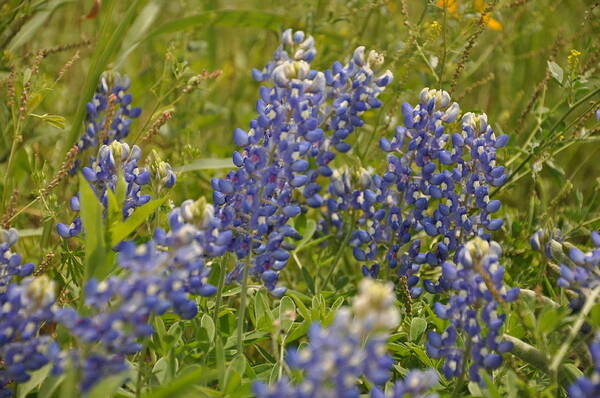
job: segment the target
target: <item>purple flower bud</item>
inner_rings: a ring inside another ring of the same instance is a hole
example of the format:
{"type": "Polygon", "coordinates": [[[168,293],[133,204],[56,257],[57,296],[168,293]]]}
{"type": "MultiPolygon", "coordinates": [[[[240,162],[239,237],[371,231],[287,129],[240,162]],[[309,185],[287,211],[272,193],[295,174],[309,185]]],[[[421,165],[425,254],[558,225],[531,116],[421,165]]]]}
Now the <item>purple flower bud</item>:
{"type": "Polygon", "coordinates": [[[246,147],[249,143],[249,136],[244,130],[237,128],[234,131],[234,140],[235,144],[241,147],[246,147]]]}

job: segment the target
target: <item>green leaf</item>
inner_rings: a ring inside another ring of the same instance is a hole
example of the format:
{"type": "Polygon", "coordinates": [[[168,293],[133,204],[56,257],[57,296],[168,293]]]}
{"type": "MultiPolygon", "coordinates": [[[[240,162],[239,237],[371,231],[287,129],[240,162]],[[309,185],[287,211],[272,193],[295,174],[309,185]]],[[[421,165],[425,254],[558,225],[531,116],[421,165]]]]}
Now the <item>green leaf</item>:
{"type": "Polygon", "coordinates": [[[289,17],[279,14],[256,10],[216,10],[205,12],[195,15],[174,20],[162,25],[145,36],[142,40],[148,40],[163,34],[176,32],[197,26],[205,27],[212,25],[236,27],[249,27],[267,29],[277,31],[283,26],[291,27],[298,24],[289,17]]]}
{"type": "Polygon", "coordinates": [[[24,398],[30,392],[44,381],[47,377],[50,371],[52,366],[51,364],[48,364],[43,367],[35,371],[30,374],[30,379],[23,383],[17,385],[17,398],[24,398]]]}
{"type": "Polygon", "coordinates": [[[225,392],[231,394],[240,386],[243,374],[246,367],[246,360],[243,355],[239,356],[232,361],[227,369],[225,377],[225,392]]]}
{"type": "Polygon", "coordinates": [[[112,265],[111,257],[108,253],[105,238],[103,220],[103,207],[96,195],[85,178],[80,174],[80,198],[81,208],[80,215],[82,222],[84,231],[85,251],[85,280],[95,277],[101,279],[108,274],[112,265]]]}
{"type": "Polygon", "coordinates": [[[544,309],[539,318],[537,323],[538,329],[541,333],[549,333],[556,329],[560,323],[563,318],[564,314],[562,314],[560,310],[551,308],[544,309]]]}
{"type": "Polygon", "coordinates": [[[113,395],[120,386],[124,384],[129,377],[129,373],[128,371],[108,376],[102,379],[99,383],[94,386],[87,396],[87,398],[104,398],[113,396],[113,395]]]}
{"type": "Polygon", "coordinates": [[[145,222],[152,213],[162,205],[167,198],[165,195],[163,198],[153,200],[135,209],[132,215],[124,221],[114,223],[110,228],[111,242],[112,248],[125,239],[133,232],[144,222],[145,222]]]}
{"type": "Polygon", "coordinates": [[[306,226],[304,230],[298,231],[304,236],[301,240],[297,245],[295,252],[297,253],[311,240],[313,236],[316,231],[317,226],[315,221],[309,218],[306,222],[306,226]]]}
{"type": "Polygon", "coordinates": [[[302,316],[304,320],[308,321],[312,321],[311,313],[304,303],[302,301],[300,297],[296,292],[288,290],[286,296],[288,296],[292,298],[296,304],[298,309],[298,311],[302,316]]]}
{"type": "Polygon", "coordinates": [[[152,373],[156,379],[160,382],[158,383],[163,384],[166,382],[168,373],[168,362],[166,358],[162,357],[157,360],[152,369],[152,373]]]}
{"type": "Polygon", "coordinates": [[[285,296],[281,300],[279,308],[279,317],[280,327],[283,332],[287,334],[293,324],[295,316],[296,310],[296,306],[292,298],[285,296]]]}
{"type": "Polygon", "coordinates": [[[215,325],[213,320],[208,314],[204,314],[201,319],[201,325],[206,331],[210,341],[214,339],[216,332],[216,330],[215,325]]]}
{"type": "Polygon", "coordinates": [[[165,385],[160,386],[150,393],[144,395],[144,398],[171,398],[179,396],[185,391],[190,389],[196,384],[202,381],[203,377],[207,373],[205,368],[195,366],[193,370],[188,370],[192,367],[190,366],[187,371],[182,371],[182,375],[176,378],[169,383],[165,385]]]}
{"type": "MultiPolygon", "coordinates": [[[[107,214],[107,224],[112,225],[118,223],[123,218],[121,208],[122,208],[119,204],[115,195],[111,189],[107,189],[106,194],[107,192],[107,201],[108,205],[107,214]]],[[[109,233],[112,231],[109,229],[109,233]]]]}
{"type": "Polygon", "coordinates": [[[590,312],[590,317],[592,326],[596,327],[600,326],[600,303],[596,303],[592,308],[590,312]]]}
{"type": "Polygon", "coordinates": [[[73,2],[73,0],[60,0],[56,1],[53,1],[42,7],[40,11],[36,12],[34,16],[30,18],[14,37],[8,45],[6,50],[13,52],[26,43],[30,42],[33,37],[35,36],[39,29],[43,27],[48,19],[52,14],[55,11],[60,7],[67,3],[73,2]]]}
{"type": "Polygon", "coordinates": [[[411,322],[409,336],[409,340],[412,342],[417,342],[417,341],[422,335],[426,329],[427,327],[427,322],[424,318],[414,317],[411,322]]]}
{"type": "Polygon", "coordinates": [[[259,290],[254,297],[255,316],[257,329],[263,331],[269,331],[272,329],[274,320],[269,306],[269,301],[267,300],[265,292],[263,290],[259,290]]]}
{"type": "Polygon", "coordinates": [[[301,271],[305,281],[311,293],[314,294],[316,292],[314,280],[313,278],[305,267],[301,267],[301,271]]]}
{"type": "Polygon", "coordinates": [[[66,121],[64,117],[60,115],[47,114],[39,115],[31,113],[30,116],[38,118],[49,124],[54,127],[60,130],[64,129],[66,126],[66,121]]]}
{"type": "Polygon", "coordinates": [[[231,159],[232,158],[209,158],[205,159],[200,159],[188,164],[174,168],[177,173],[182,173],[191,171],[204,170],[225,169],[235,167],[231,159]]]}
{"type": "Polygon", "coordinates": [[[54,393],[64,379],[64,374],[59,376],[54,376],[46,377],[40,386],[38,391],[37,398],[48,398],[52,397],[54,393]]]}
{"type": "Polygon", "coordinates": [[[516,374],[512,370],[508,369],[504,377],[503,376],[505,390],[506,390],[508,398],[514,398],[518,397],[518,391],[519,393],[518,384],[518,378],[516,374]]]}
{"type": "Polygon", "coordinates": [[[121,67],[129,54],[137,47],[137,43],[141,40],[146,33],[154,24],[155,19],[159,15],[162,8],[165,3],[161,0],[152,0],[142,9],[125,36],[121,48],[121,52],[115,64],[115,70],[121,67]]]}
{"type": "Polygon", "coordinates": [[[563,78],[564,73],[562,68],[559,65],[552,61],[548,61],[548,67],[551,74],[553,78],[562,84],[563,78]]]}
{"type": "Polygon", "coordinates": [[[487,388],[484,392],[484,396],[486,397],[495,398],[502,398],[501,394],[500,393],[495,384],[487,373],[488,372],[482,371],[481,374],[482,374],[487,388]]]}

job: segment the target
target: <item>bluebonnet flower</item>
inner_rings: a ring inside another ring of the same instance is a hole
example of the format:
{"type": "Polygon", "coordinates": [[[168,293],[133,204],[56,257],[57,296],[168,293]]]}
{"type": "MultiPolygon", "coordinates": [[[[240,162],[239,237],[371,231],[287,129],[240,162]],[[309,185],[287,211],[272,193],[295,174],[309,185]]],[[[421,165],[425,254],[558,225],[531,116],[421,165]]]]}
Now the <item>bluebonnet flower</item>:
{"type": "Polygon", "coordinates": [[[30,276],[33,271],[33,265],[29,263],[22,264],[20,255],[11,251],[11,247],[18,241],[18,235],[16,230],[1,231],[0,256],[0,359],[3,363],[3,367],[0,371],[0,397],[7,397],[13,395],[6,385],[12,382],[23,383],[30,379],[31,372],[39,369],[49,363],[54,363],[58,358],[58,347],[51,337],[38,334],[41,325],[52,319],[53,315],[55,298],[54,293],[54,283],[44,276],[34,278],[30,276]],[[19,281],[21,277],[26,278],[19,281]]]}
{"type": "Polygon", "coordinates": [[[86,130],[78,143],[79,153],[90,147],[96,147],[103,144],[108,145],[116,140],[118,141],[122,140],[128,136],[132,119],[138,118],[141,113],[141,108],[132,107],[132,95],[128,92],[130,85],[130,79],[126,76],[121,76],[116,73],[106,73],[101,76],[95,93],[91,101],[86,104],[86,130]],[[112,115],[107,114],[109,103],[113,103],[112,115]],[[111,115],[111,119],[106,119],[111,115]],[[106,131],[103,131],[106,125],[106,131]],[[102,137],[99,136],[103,133],[102,137]]]}
{"type": "Polygon", "coordinates": [[[152,241],[139,245],[128,241],[118,245],[119,256],[118,265],[127,273],[122,276],[112,276],[102,282],[92,278],[85,285],[85,304],[93,315],[82,315],[70,308],[59,309],[55,319],[83,344],[87,345],[89,349],[71,355],[75,363],[79,363],[83,372],[81,389],[85,391],[104,375],[112,374],[117,369],[127,369],[125,358],[142,350],[140,340],[149,337],[154,331],[150,321],[152,317],[172,310],[186,320],[196,316],[198,311],[196,301],[191,295],[211,296],[217,289],[207,282],[209,270],[204,264],[204,258],[211,250],[211,246],[217,239],[209,228],[204,230],[204,234],[187,222],[197,215],[188,208],[194,204],[186,202],[170,215],[172,229],[168,234],[158,228],[152,241]]]}
{"type": "Polygon", "coordinates": [[[385,393],[378,388],[374,388],[371,392],[371,398],[436,398],[437,394],[430,393],[431,388],[435,386],[438,382],[438,377],[436,371],[429,369],[424,371],[418,370],[412,370],[407,374],[403,380],[396,382],[389,393],[385,393]]]}
{"type": "MultiPolygon", "coordinates": [[[[358,386],[358,379],[363,376],[376,386],[382,386],[388,381],[393,361],[387,354],[385,348],[388,333],[399,324],[399,313],[394,303],[393,288],[391,284],[383,284],[370,279],[366,279],[361,282],[359,295],[355,300],[352,308],[341,308],[336,314],[333,324],[326,328],[314,323],[309,330],[309,344],[301,349],[289,351],[287,361],[291,368],[303,371],[303,379],[299,384],[293,385],[286,379],[279,380],[276,384],[269,387],[257,381],[254,386],[254,392],[258,398],[301,397],[358,397],[360,393],[358,386]]],[[[382,395],[372,395],[378,398],[382,395]]]]}
{"type": "MultiPolygon", "coordinates": [[[[175,175],[169,163],[158,160],[152,165],[153,173],[137,164],[143,155],[141,149],[136,145],[130,148],[127,143],[122,142],[128,135],[132,118],[137,118],[141,112],[141,108],[131,108],[132,96],[126,92],[130,84],[129,79],[115,74],[101,76],[100,83],[92,101],[87,104],[87,123],[86,132],[78,143],[79,151],[98,147],[98,153],[90,157],[84,166],[79,159],[71,170],[72,174],[81,169],[83,175],[93,188],[104,207],[108,207],[107,190],[115,191],[121,177],[126,181],[126,198],[121,205],[124,218],[130,217],[135,208],[147,203],[151,199],[150,195],[140,193],[143,187],[151,184],[153,178],[160,181],[160,188],[171,188],[175,183],[175,175]],[[114,109],[106,109],[110,101],[113,101],[114,109]]],[[[82,229],[82,220],[78,216],[69,224],[57,223],[57,231],[64,239],[79,235],[82,229]]],[[[77,212],[81,209],[78,196],[73,196],[70,201],[71,210],[77,212]]]]}
{"type": "Polygon", "coordinates": [[[558,263],[559,277],[557,281],[557,285],[574,293],[575,298],[571,300],[570,305],[572,309],[577,310],[582,306],[590,292],[600,286],[600,233],[596,231],[592,231],[591,238],[594,249],[585,252],[568,242],[564,242],[559,230],[554,231],[551,236],[543,230],[539,230],[534,233],[530,239],[530,243],[533,249],[543,252],[547,258],[558,263]]]}
{"type": "Polygon", "coordinates": [[[600,334],[596,334],[593,341],[589,344],[589,350],[592,358],[593,368],[589,377],[580,377],[568,388],[569,398],[594,398],[600,396],[600,334]]]}
{"type": "Polygon", "coordinates": [[[428,335],[427,352],[433,358],[445,358],[443,371],[446,378],[460,377],[468,366],[469,380],[481,383],[480,369],[484,369],[489,371],[497,369],[502,363],[502,355],[512,349],[512,343],[500,340],[501,330],[507,315],[498,313],[498,307],[501,302],[512,302],[519,296],[519,288],[506,289],[503,283],[504,268],[498,264],[501,248],[496,242],[489,242],[477,237],[470,241],[459,251],[457,264],[447,261],[442,266],[443,278],[449,283],[451,295],[447,304],[435,303],[434,310],[437,316],[450,322],[448,328],[442,333],[430,331],[428,335]]]}
{"type": "Polygon", "coordinates": [[[11,249],[17,242],[19,237],[16,229],[12,228],[8,230],[0,230],[0,292],[5,292],[9,285],[13,282],[15,277],[25,277],[31,275],[34,269],[34,265],[31,263],[23,263],[21,255],[12,251],[11,249]]]}
{"type": "Polygon", "coordinates": [[[591,236],[592,241],[595,248],[588,252],[584,252],[575,246],[571,246],[568,251],[568,256],[571,261],[567,264],[560,264],[560,277],[558,280],[558,285],[564,288],[568,288],[584,295],[595,288],[600,285],[600,232],[592,231],[591,236]]]}
{"type": "MultiPolygon", "coordinates": [[[[402,107],[404,126],[398,126],[393,137],[380,139],[380,148],[387,153],[387,170],[381,175],[361,172],[360,184],[353,189],[334,180],[329,191],[333,194],[328,203],[329,211],[334,213],[349,208],[359,212],[358,227],[349,239],[356,259],[362,262],[384,262],[391,268],[397,269],[398,275],[407,276],[412,296],[418,296],[423,290],[417,286],[419,271],[422,265],[439,266],[453,257],[468,240],[477,235],[489,240],[490,232],[501,228],[502,220],[492,215],[500,209],[501,201],[489,199],[490,188],[502,185],[507,178],[504,167],[496,162],[496,150],[506,145],[509,136],[504,135],[496,137],[484,114],[465,113],[459,121],[460,106],[444,91],[425,88],[420,95],[420,103],[414,107],[406,103],[402,107]],[[457,126],[461,132],[446,131],[457,126]]],[[[426,280],[424,288],[433,293],[445,289],[444,281],[437,283],[426,280]]]]}
{"type": "MultiPolygon", "coordinates": [[[[331,69],[323,72],[312,69],[310,64],[316,53],[313,37],[286,29],[282,36],[282,45],[275,51],[274,58],[262,71],[254,70],[253,75],[257,81],[268,83],[260,88],[260,98],[255,105],[259,116],[250,122],[249,130],[236,129],[232,138],[241,151],[233,153],[233,162],[238,168],[229,172],[225,178],[212,180],[215,215],[221,222],[221,229],[233,231],[233,237],[227,250],[237,254],[238,259],[251,258],[250,273],[263,281],[268,290],[275,296],[284,295],[285,289],[277,286],[278,273],[286,264],[294,245],[285,239],[300,239],[299,233],[290,226],[288,221],[302,212],[302,206],[320,207],[323,203],[318,176],[330,177],[333,173],[329,165],[336,155],[334,151],[345,152],[351,149],[346,139],[355,129],[363,124],[362,114],[370,109],[381,106],[378,96],[392,80],[389,70],[377,76],[375,71],[384,59],[375,52],[365,53],[364,47],[359,47],[346,65],[336,62],[331,69]],[[298,199],[294,192],[301,192],[304,200],[298,199]]],[[[244,262],[240,262],[229,278],[240,277],[244,262]]]]}

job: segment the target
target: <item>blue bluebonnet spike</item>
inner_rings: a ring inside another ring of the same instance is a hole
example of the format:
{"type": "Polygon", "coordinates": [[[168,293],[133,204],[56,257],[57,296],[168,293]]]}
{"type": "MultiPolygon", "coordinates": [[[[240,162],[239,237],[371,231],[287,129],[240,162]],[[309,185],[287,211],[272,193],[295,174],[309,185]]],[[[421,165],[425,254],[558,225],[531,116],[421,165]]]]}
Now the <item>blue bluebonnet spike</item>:
{"type": "Polygon", "coordinates": [[[9,230],[0,230],[0,361],[4,362],[0,373],[0,397],[7,397],[12,396],[12,391],[8,384],[12,382],[23,383],[31,379],[31,373],[50,363],[57,365],[59,361],[59,351],[57,343],[49,336],[40,335],[38,331],[43,323],[51,322],[54,316],[55,292],[55,283],[43,275],[34,278],[30,276],[34,271],[33,263],[23,263],[20,255],[11,250],[18,240],[18,232],[14,229],[9,230]]]}
{"type": "MultiPolygon", "coordinates": [[[[303,377],[299,384],[293,384],[285,378],[270,386],[256,381],[252,387],[256,398],[307,398],[330,397],[334,398],[359,397],[360,393],[357,384],[361,376],[373,383],[372,397],[389,397],[383,394],[381,387],[390,379],[390,372],[393,362],[385,350],[386,339],[390,331],[397,327],[399,320],[399,314],[394,302],[393,286],[368,279],[361,281],[358,294],[351,309],[344,307],[337,311],[333,324],[327,328],[315,323],[309,329],[309,344],[298,350],[293,349],[288,352],[287,361],[290,367],[302,371],[303,377]]],[[[408,374],[406,378],[393,387],[392,398],[408,396],[425,397],[425,392],[437,382],[430,372],[422,373],[416,371],[408,374]]]]}
{"type": "Polygon", "coordinates": [[[446,378],[460,377],[464,368],[468,369],[469,380],[480,383],[484,382],[480,372],[484,370],[491,371],[502,365],[502,354],[512,350],[512,344],[501,339],[501,329],[507,315],[498,313],[499,300],[509,302],[517,299],[519,292],[518,288],[508,289],[503,284],[504,268],[498,263],[502,248],[495,242],[489,242],[477,237],[466,244],[458,253],[458,261],[454,263],[447,260],[442,266],[443,279],[449,283],[450,298],[446,304],[435,302],[434,309],[437,316],[450,322],[448,328],[441,333],[430,331],[428,335],[427,352],[433,358],[445,358],[443,371],[446,378]],[[460,339],[463,343],[459,344],[460,339]]]}
{"type": "MultiPolygon", "coordinates": [[[[387,169],[381,176],[372,172],[368,184],[354,184],[351,179],[334,170],[325,201],[326,206],[325,219],[320,225],[322,232],[334,228],[341,232],[342,213],[352,209],[359,212],[358,225],[350,240],[356,259],[394,268],[399,275],[415,279],[423,266],[441,266],[445,261],[453,259],[468,240],[476,236],[489,239],[492,231],[502,228],[503,219],[491,217],[502,207],[500,201],[489,199],[490,188],[502,185],[507,178],[506,169],[496,161],[496,149],[505,145],[507,136],[496,137],[484,114],[480,115],[469,113],[460,116],[460,106],[445,91],[426,88],[419,94],[420,102],[415,106],[403,104],[404,126],[397,126],[394,136],[380,138],[380,149],[387,154],[387,169]],[[428,243],[421,249],[401,251],[402,246],[411,241],[420,245],[421,231],[428,243]],[[460,132],[452,132],[457,126],[460,132]]],[[[424,282],[425,290],[436,293],[447,287],[447,283],[440,280],[424,282]]],[[[419,294],[423,289],[415,289],[414,293],[419,294]]]]}
{"type": "Polygon", "coordinates": [[[254,78],[263,84],[259,89],[259,98],[256,104],[257,116],[246,129],[235,128],[233,135],[234,142],[239,148],[233,155],[233,162],[237,168],[228,172],[226,177],[212,181],[215,218],[219,220],[221,231],[231,231],[232,237],[225,249],[236,254],[239,259],[238,265],[230,274],[227,280],[239,280],[241,267],[250,260],[250,275],[262,281],[273,296],[281,296],[285,290],[277,285],[279,272],[289,260],[289,241],[302,237],[290,225],[289,220],[303,213],[303,206],[318,207],[323,205],[319,179],[332,177],[333,172],[329,165],[336,156],[336,152],[346,152],[352,149],[346,139],[363,123],[362,115],[367,111],[382,106],[377,98],[393,78],[389,71],[379,72],[383,57],[374,51],[368,52],[360,46],[345,65],[337,62],[325,72],[313,69],[311,63],[316,53],[314,38],[300,31],[287,30],[282,34],[281,43],[271,61],[260,71],[253,71],[254,78]]]}

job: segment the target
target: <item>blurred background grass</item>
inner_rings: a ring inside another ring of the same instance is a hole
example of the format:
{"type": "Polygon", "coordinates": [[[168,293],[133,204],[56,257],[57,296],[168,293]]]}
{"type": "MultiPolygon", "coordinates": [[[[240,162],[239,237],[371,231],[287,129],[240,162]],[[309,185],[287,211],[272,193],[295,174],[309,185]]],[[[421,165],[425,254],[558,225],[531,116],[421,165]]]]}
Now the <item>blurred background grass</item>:
{"type": "MultiPolygon", "coordinates": [[[[329,67],[335,60],[345,61],[358,44],[382,52],[396,79],[383,96],[385,108],[368,116],[369,123],[355,145],[361,153],[372,139],[373,146],[364,159],[352,153],[337,160],[358,167],[377,166],[383,157],[374,150],[379,137],[390,133],[399,120],[401,102],[416,102],[422,87],[446,88],[464,111],[486,112],[496,132],[511,134],[510,147],[502,153],[514,171],[520,163],[525,174],[500,192],[507,221],[504,233],[516,253],[526,244],[526,238],[537,226],[560,227],[581,237],[598,224],[598,199],[600,142],[594,112],[598,107],[600,26],[598,1],[517,0],[345,1],[184,1],[180,0],[104,1],[4,1],[0,1],[0,44],[3,50],[0,68],[2,85],[0,169],[11,176],[3,187],[3,210],[25,207],[55,173],[74,137],[81,133],[82,104],[87,101],[101,71],[110,70],[130,76],[135,105],[144,109],[141,119],[134,123],[129,142],[145,132],[150,124],[166,110],[174,116],[143,149],[146,156],[154,149],[175,167],[210,168],[205,158],[228,159],[233,149],[231,134],[235,127],[245,127],[253,117],[258,84],[251,79],[251,68],[263,68],[276,48],[280,32],[288,26],[314,34],[319,52],[313,66],[318,69],[329,67]],[[30,76],[38,50],[50,49],[33,78],[28,113],[21,132],[23,140],[16,147],[14,168],[7,170],[7,156],[15,136],[8,89],[11,67],[16,72],[16,99],[30,76]],[[181,93],[186,83],[204,70],[222,72],[219,77],[206,79],[185,95],[181,93]],[[57,83],[53,82],[77,52],[79,57],[57,83]],[[20,192],[13,207],[8,199],[15,188],[20,192]]],[[[60,189],[25,210],[12,224],[20,228],[42,227],[44,249],[59,243],[50,233],[56,221],[69,218],[64,205],[68,194],[76,191],[75,183],[63,183],[60,189]]],[[[210,177],[221,170],[194,170],[181,174],[172,201],[206,195],[210,177]]],[[[35,244],[31,253],[38,257],[43,254],[35,244]]]]}

